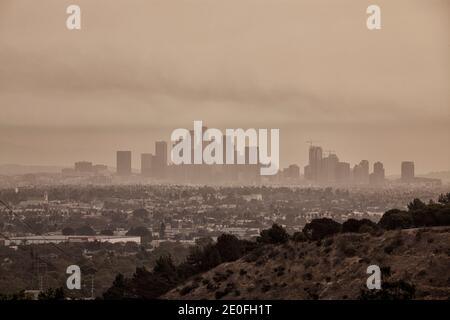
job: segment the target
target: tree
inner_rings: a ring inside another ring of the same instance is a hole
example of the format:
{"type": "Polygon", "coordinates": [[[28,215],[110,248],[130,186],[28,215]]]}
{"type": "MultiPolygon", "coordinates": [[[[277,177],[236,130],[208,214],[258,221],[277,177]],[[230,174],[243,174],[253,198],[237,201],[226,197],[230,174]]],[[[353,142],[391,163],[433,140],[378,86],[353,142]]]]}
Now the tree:
{"type": "Polygon", "coordinates": [[[429,204],[431,205],[425,207],[421,209],[417,209],[413,211],[410,211],[409,213],[411,217],[413,226],[416,227],[433,226],[438,225],[435,215],[438,209],[431,208],[435,205],[433,204],[429,204]]]}
{"type": "Polygon", "coordinates": [[[398,209],[392,209],[383,214],[378,224],[381,228],[388,230],[401,229],[412,228],[413,224],[411,217],[409,213],[398,209]]]}
{"type": "Polygon", "coordinates": [[[450,206],[447,206],[447,207],[440,209],[435,213],[435,216],[437,225],[442,226],[449,226],[450,224],[450,206]]]}
{"type": "Polygon", "coordinates": [[[303,232],[296,232],[291,236],[293,237],[291,237],[294,242],[304,242],[308,240],[306,236],[303,232]]]}
{"type": "Polygon", "coordinates": [[[195,240],[195,244],[200,247],[205,247],[205,246],[213,244],[214,241],[213,240],[211,237],[201,237],[195,240]]]}
{"type": "Polygon", "coordinates": [[[121,300],[125,298],[126,282],[124,277],[123,274],[119,273],[120,274],[117,274],[115,279],[113,282],[112,286],[106,290],[103,294],[103,298],[109,300],[121,300]]]}
{"type": "Polygon", "coordinates": [[[368,219],[363,219],[359,220],[355,219],[349,219],[343,223],[342,226],[342,232],[345,233],[363,233],[363,231],[369,230],[373,230],[377,229],[377,224],[368,219]]]}
{"type": "Polygon", "coordinates": [[[416,290],[414,285],[404,281],[405,280],[399,280],[392,282],[383,282],[381,290],[373,290],[363,289],[360,295],[359,300],[409,300],[414,299],[416,290]]]}
{"type": "Polygon", "coordinates": [[[95,230],[93,230],[90,226],[86,225],[80,227],[75,230],[76,234],[80,235],[84,235],[88,236],[90,235],[94,235],[96,234],[95,230]]]}
{"type": "Polygon", "coordinates": [[[341,224],[331,219],[327,218],[321,218],[319,219],[314,219],[303,228],[303,232],[309,239],[314,240],[319,240],[332,235],[339,233],[341,230],[341,224]]]}
{"type": "Polygon", "coordinates": [[[146,209],[142,208],[138,209],[137,209],[132,212],[133,217],[139,219],[146,219],[148,217],[149,213],[146,209]]]}
{"type": "Polygon", "coordinates": [[[240,240],[236,236],[228,234],[223,234],[218,237],[216,247],[219,252],[222,262],[226,262],[233,261],[238,259],[242,256],[243,252],[243,247],[240,240]]]}
{"type": "Polygon", "coordinates": [[[152,233],[146,227],[142,226],[137,226],[139,227],[133,227],[125,234],[128,236],[139,236],[146,239],[147,241],[152,239],[152,233]]]}
{"type": "Polygon", "coordinates": [[[163,255],[158,258],[156,262],[155,266],[153,270],[156,273],[163,274],[170,278],[175,277],[176,277],[176,268],[173,262],[171,255],[163,255]]]}
{"type": "Polygon", "coordinates": [[[38,300],[64,300],[65,298],[64,289],[61,287],[56,289],[50,288],[44,291],[40,292],[38,296],[38,300]]]}
{"type": "Polygon", "coordinates": [[[65,235],[73,235],[75,234],[75,230],[73,228],[69,227],[66,227],[62,229],[62,234],[65,235]]]}
{"type": "Polygon", "coordinates": [[[411,202],[407,205],[407,206],[410,212],[411,211],[418,210],[422,210],[426,208],[426,204],[419,199],[417,198],[416,198],[411,202]]]}
{"type": "Polygon", "coordinates": [[[275,244],[284,243],[288,241],[289,240],[289,236],[285,229],[277,224],[273,224],[271,228],[266,230],[261,231],[260,235],[257,239],[258,242],[270,244],[275,244]]]}
{"type": "Polygon", "coordinates": [[[99,233],[102,235],[111,236],[115,235],[114,234],[113,230],[107,229],[103,230],[99,233]]]}
{"type": "Polygon", "coordinates": [[[438,197],[438,202],[442,204],[446,205],[450,204],[450,192],[445,194],[440,194],[439,199],[438,197]]]}
{"type": "Polygon", "coordinates": [[[165,231],[166,227],[164,223],[162,222],[159,229],[159,237],[160,239],[164,239],[165,237],[165,231]]]}

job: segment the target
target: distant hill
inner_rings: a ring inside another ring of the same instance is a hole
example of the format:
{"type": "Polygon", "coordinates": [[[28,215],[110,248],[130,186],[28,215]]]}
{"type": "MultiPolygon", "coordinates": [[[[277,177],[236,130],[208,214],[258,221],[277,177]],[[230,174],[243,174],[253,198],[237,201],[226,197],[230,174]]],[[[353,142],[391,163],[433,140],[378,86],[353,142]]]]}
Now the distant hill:
{"type": "Polygon", "coordinates": [[[394,287],[393,292],[414,288],[415,299],[450,299],[450,227],[436,227],[434,228],[408,229],[397,231],[387,231],[380,235],[343,233],[318,242],[289,242],[282,245],[266,245],[236,261],[221,264],[215,268],[192,279],[162,296],[163,299],[360,299],[362,290],[366,290],[367,266],[374,264],[379,265],[383,273],[382,288],[394,287]]]}
{"type": "Polygon", "coordinates": [[[0,175],[19,175],[24,174],[45,173],[60,173],[61,171],[64,167],[60,166],[49,166],[29,165],[4,164],[6,165],[0,165],[0,175]]]}

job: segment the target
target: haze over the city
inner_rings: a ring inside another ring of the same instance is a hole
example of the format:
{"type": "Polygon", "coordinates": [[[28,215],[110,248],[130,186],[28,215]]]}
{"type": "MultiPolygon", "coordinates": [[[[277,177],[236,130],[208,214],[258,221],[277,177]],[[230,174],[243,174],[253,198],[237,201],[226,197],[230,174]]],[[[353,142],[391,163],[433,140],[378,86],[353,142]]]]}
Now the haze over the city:
{"type": "Polygon", "coordinates": [[[169,140],[171,131],[180,127],[192,129],[193,120],[202,120],[207,126],[217,128],[280,128],[280,159],[282,167],[295,162],[302,168],[308,161],[308,140],[313,139],[326,150],[334,150],[341,160],[354,164],[363,159],[383,162],[388,174],[399,174],[401,160],[414,160],[417,173],[449,170],[450,102],[449,28],[450,4],[447,0],[420,0],[376,1],[382,10],[382,30],[370,31],[366,28],[366,8],[372,1],[263,0],[113,1],[76,1],[82,10],[82,31],[70,31],[65,28],[66,8],[73,1],[59,0],[1,0],[0,5],[0,164],[72,165],[74,161],[85,160],[115,166],[115,150],[133,150],[133,167],[139,168],[140,153],[153,152],[154,140],[169,140]]]}

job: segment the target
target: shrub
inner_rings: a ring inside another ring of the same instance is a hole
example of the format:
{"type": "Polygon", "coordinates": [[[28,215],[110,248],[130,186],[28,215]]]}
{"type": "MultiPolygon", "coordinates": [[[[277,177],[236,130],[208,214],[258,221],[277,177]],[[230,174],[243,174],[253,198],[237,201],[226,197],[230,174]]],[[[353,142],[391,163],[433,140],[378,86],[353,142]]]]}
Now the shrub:
{"type": "Polygon", "coordinates": [[[323,244],[325,247],[328,247],[332,245],[334,241],[332,238],[329,238],[325,240],[323,244]]]}
{"type": "Polygon", "coordinates": [[[359,220],[355,219],[349,219],[343,223],[342,226],[342,232],[345,233],[361,233],[369,231],[374,230],[378,227],[375,223],[368,219],[363,219],[359,220]]]}
{"type": "Polygon", "coordinates": [[[380,227],[387,230],[402,229],[409,228],[413,226],[412,220],[410,214],[407,212],[396,209],[393,209],[386,212],[382,217],[378,223],[380,227]]]}
{"type": "Polygon", "coordinates": [[[95,230],[93,230],[90,226],[86,225],[81,227],[80,227],[75,230],[75,233],[78,235],[94,235],[96,234],[95,230]]]}
{"type": "Polygon", "coordinates": [[[189,293],[193,290],[199,287],[198,283],[193,283],[184,287],[180,290],[180,295],[183,296],[189,293]]]}
{"type": "Polygon", "coordinates": [[[216,291],[215,294],[215,299],[218,300],[227,295],[228,293],[225,291],[216,291]]]}
{"type": "Polygon", "coordinates": [[[129,230],[126,234],[126,236],[138,236],[142,237],[151,238],[151,233],[146,227],[142,226],[137,226],[139,227],[134,227],[129,230]]]}
{"type": "Polygon", "coordinates": [[[293,237],[291,237],[294,242],[304,242],[308,240],[306,236],[303,232],[296,232],[291,236],[293,237]]]}
{"type": "Polygon", "coordinates": [[[414,299],[416,290],[414,285],[406,282],[403,279],[398,281],[390,282],[384,282],[382,285],[382,289],[378,290],[373,290],[363,289],[359,297],[360,300],[409,300],[414,299]]]}
{"type": "Polygon", "coordinates": [[[269,229],[261,231],[260,235],[257,239],[258,242],[268,244],[278,244],[287,242],[289,240],[289,236],[285,229],[277,224],[273,224],[273,226],[269,229]]]}
{"type": "Polygon", "coordinates": [[[65,296],[64,289],[61,287],[56,289],[50,288],[49,288],[46,290],[39,293],[38,298],[40,300],[64,300],[65,298],[65,296]]]}
{"type": "Polygon", "coordinates": [[[403,245],[403,239],[402,241],[401,237],[396,237],[391,241],[389,245],[388,245],[384,248],[384,252],[388,254],[391,254],[394,250],[402,245],[403,245]]]}
{"type": "Polygon", "coordinates": [[[111,236],[115,235],[114,234],[113,230],[107,229],[103,230],[99,233],[102,235],[111,236]]]}
{"type": "Polygon", "coordinates": [[[331,219],[325,218],[319,219],[314,219],[303,228],[303,232],[307,237],[308,239],[315,240],[319,240],[332,235],[339,233],[341,229],[341,224],[331,219]]]}
{"type": "Polygon", "coordinates": [[[426,208],[424,209],[410,211],[410,214],[412,221],[413,226],[417,227],[432,226],[438,225],[434,210],[429,210],[432,208],[426,208]]]}
{"type": "Polygon", "coordinates": [[[406,206],[409,208],[407,209],[411,211],[417,210],[420,210],[425,209],[427,205],[419,199],[416,198],[406,206]]]}
{"type": "MultiPolygon", "coordinates": [[[[442,226],[449,226],[450,224],[450,206],[447,206],[447,207],[440,209],[435,213],[435,216],[437,225],[442,226]]],[[[446,195],[450,196],[450,193],[446,195]]]]}
{"type": "Polygon", "coordinates": [[[260,247],[252,251],[245,256],[244,256],[243,260],[248,263],[255,262],[259,259],[258,258],[264,254],[265,254],[266,250],[263,246],[260,247]]]}
{"type": "Polygon", "coordinates": [[[348,257],[352,257],[356,255],[357,251],[355,247],[355,244],[350,241],[348,240],[350,239],[339,239],[337,246],[338,251],[342,253],[344,256],[348,257]]]}
{"type": "Polygon", "coordinates": [[[73,235],[75,234],[75,230],[74,229],[70,227],[67,227],[62,229],[62,234],[65,235],[73,235]]]}
{"type": "Polygon", "coordinates": [[[238,259],[243,255],[243,250],[241,242],[236,236],[228,234],[223,234],[218,237],[216,247],[219,252],[221,259],[221,261],[226,262],[233,261],[238,259]]]}

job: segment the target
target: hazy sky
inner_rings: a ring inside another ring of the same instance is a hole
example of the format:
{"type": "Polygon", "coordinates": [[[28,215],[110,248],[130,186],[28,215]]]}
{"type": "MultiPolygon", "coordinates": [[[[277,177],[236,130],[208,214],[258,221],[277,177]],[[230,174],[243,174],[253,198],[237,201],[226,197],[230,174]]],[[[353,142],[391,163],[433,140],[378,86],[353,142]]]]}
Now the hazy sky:
{"type": "Polygon", "coordinates": [[[139,167],[139,153],[152,152],[154,140],[168,140],[173,129],[181,127],[191,128],[194,120],[202,120],[211,128],[280,128],[282,166],[297,162],[302,168],[307,162],[307,139],[319,140],[325,150],[335,150],[340,159],[354,164],[362,159],[384,162],[388,174],[399,173],[401,160],[415,160],[417,173],[450,169],[450,34],[450,1],[446,0],[339,0],[70,0],[0,0],[0,163],[67,165],[81,159],[115,166],[115,150],[133,150],[134,167],[139,167]],[[77,3],[82,8],[82,31],[66,30],[66,6],[77,3]],[[375,3],[382,8],[382,30],[369,32],[366,27],[366,7],[375,3]]]}

